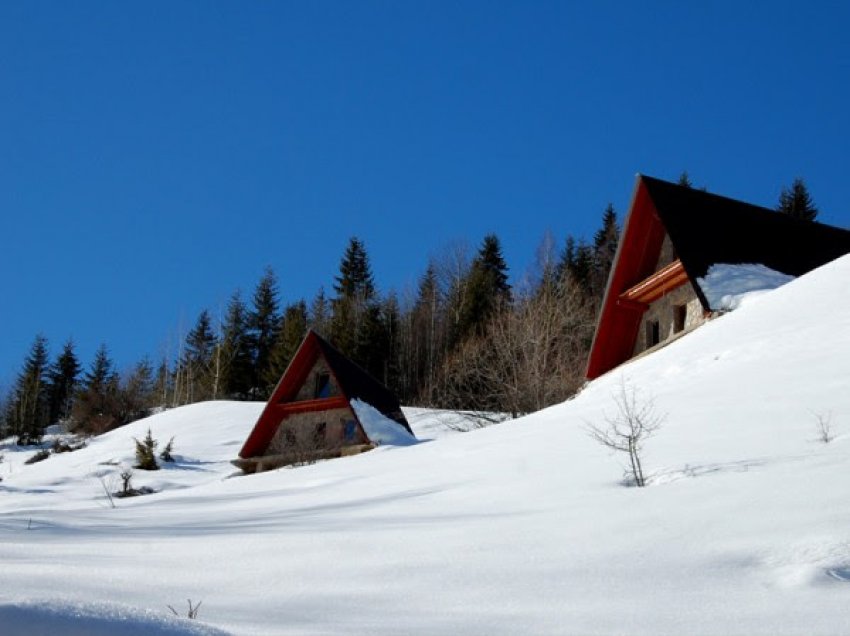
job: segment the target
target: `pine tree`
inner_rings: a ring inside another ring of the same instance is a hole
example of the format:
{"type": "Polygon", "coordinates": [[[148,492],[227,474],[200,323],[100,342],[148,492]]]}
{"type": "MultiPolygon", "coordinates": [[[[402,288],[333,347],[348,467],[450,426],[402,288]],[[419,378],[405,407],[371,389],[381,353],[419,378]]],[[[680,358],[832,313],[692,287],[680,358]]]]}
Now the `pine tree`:
{"type": "Polygon", "coordinates": [[[156,402],[153,365],[146,356],[136,364],[121,388],[121,414],[119,419],[122,424],[137,420],[147,415],[156,402]]]}
{"type": "Polygon", "coordinates": [[[48,422],[54,423],[70,417],[74,394],[78,381],[81,368],[74,349],[74,342],[70,338],[64,345],[61,353],[54,364],[50,367],[47,373],[47,393],[49,417],[48,422]]]}
{"type": "Polygon", "coordinates": [[[335,279],[334,289],[336,296],[332,302],[332,315],[330,323],[330,338],[336,347],[345,354],[357,358],[356,349],[362,350],[362,336],[358,333],[365,328],[361,323],[369,307],[373,303],[376,292],[367,253],[364,245],[357,237],[352,237],[341,260],[339,274],[335,279]]]}
{"type": "Polygon", "coordinates": [[[224,321],[220,355],[221,359],[221,393],[231,398],[248,399],[253,381],[253,369],[251,339],[248,330],[248,321],[247,310],[238,290],[231,296],[224,321]]]}
{"type": "Polygon", "coordinates": [[[48,410],[46,376],[48,360],[47,343],[46,338],[39,334],[35,339],[14,387],[7,414],[7,424],[11,433],[17,436],[17,444],[28,445],[40,443],[45,428],[48,423],[49,408],[48,410]]]}
{"type": "Polygon", "coordinates": [[[507,265],[502,255],[500,242],[495,233],[485,236],[477,258],[473,263],[473,268],[477,267],[485,274],[489,287],[499,302],[509,302],[511,298],[511,288],[508,282],[507,265]]]}
{"type": "Polygon", "coordinates": [[[268,267],[258,284],[253,297],[253,306],[248,316],[248,331],[252,352],[252,364],[253,362],[251,393],[259,395],[262,391],[263,379],[268,373],[271,353],[275,338],[279,329],[281,318],[279,312],[278,290],[276,277],[272,269],[268,267]]]}
{"type": "Polygon", "coordinates": [[[340,273],[335,279],[334,290],[339,298],[356,298],[363,301],[371,300],[375,294],[375,288],[368,257],[364,244],[356,237],[352,237],[349,242],[340,265],[340,273]]]}
{"type": "Polygon", "coordinates": [[[211,319],[208,310],[203,310],[199,316],[195,325],[187,335],[182,358],[179,364],[179,371],[183,376],[185,387],[185,401],[189,403],[209,399],[212,394],[214,356],[218,345],[218,339],[213,331],[211,319]]]}
{"type": "Polygon", "coordinates": [[[409,395],[401,390],[405,388],[400,381],[401,371],[400,365],[401,333],[402,318],[400,306],[396,294],[392,291],[382,303],[380,314],[383,337],[383,357],[381,375],[375,376],[403,400],[408,399],[409,395]]]}
{"type": "Polygon", "coordinates": [[[324,336],[328,334],[330,322],[330,313],[329,304],[325,294],[324,288],[320,287],[310,306],[309,315],[309,328],[324,336]]]}
{"type": "Polygon", "coordinates": [[[120,386],[119,377],[109,356],[107,347],[104,343],[97,350],[89,371],[84,374],[83,386],[73,407],[72,418],[76,428],[97,434],[110,430],[122,424],[122,407],[120,397],[120,386]]]}
{"type": "Polygon", "coordinates": [[[617,217],[613,205],[609,203],[603,214],[602,226],[597,232],[594,238],[593,254],[592,291],[594,297],[601,301],[605,291],[609,274],[615,258],[619,239],[619,228],[617,222],[617,217]]]}
{"type": "Polygon", "coordinates": [[[288,306],[284,312],[283,320],[272,350],[268,369],[264,378],[263,393],[269,396],[285,370],[288,366],[306,334],[308,326],[308,319],[306,303],[302,300],[288,306]]]}
{"type": "Polygon", "coordinates": [[[159,466],[156,457],[156,448],[159,444],[152,436],[151,430],[149,428],[146,435],[142,442],[134,438],[135,444],[136,463],[135,468],[145,470],[159,470],[159,466]]]}
{"type": "Polygon", "coordinates": [[[508,283],[507,266],[502,256],[500,243],[495,234],[485,236],[478,253],[472,263],[467,279],[464,283],[465,289],[462,295],[452,294],[454,300],[459,299],[460,305],[456,313],[457,317],[449,334],[449,346],[454,348],[470,335],[483,333],[483,329],[489,320],[499,311],[509,306],[511,299],[511,289],[508,283]]]}
{"type": "Polygon", "coordinates": [[[420,280],[416,298],[412,311],[411,322],[411,343],[410,364],[413,368],[408,370],[410,385],[407,391],[410,398],[417,394],[426,405],[432,405],[431,391],[433,390],[442,350],[442,337],[444,325],[444,303],[435,265],[431,262],[420,280]]]}
{"type": "Polygon", "coordinates": [[[594,252],[593,247],[582,240],[578,241],[570,235],[567,240],[558,265],[558,272],[559,278],[568,280],[579,287],[587,296],[591,296],[593,292],[593,274],[594,252]]]}
{"type": "Polygon", "coordinates": [[[802,178],[796,178],[793,182],[791,188],[783,188],[781,192],[777,207],[777,211],[792,217],[808,221],[815,221],[819,211],[815,205],[802,178]]]}
{"type": "Polygon", "coordinates": [[[389,355],[387,335],[381,313],[381,305],[377,302],[369,302],[361,312],[354,335],[353,349],[350,355],[353,360],[379,381],[386,382],[385,363],[389,355]]]}
{"type": "Polygon", "coordinates": [[[687,171],[683,171],[679,177],[677,184],[684,187],[689,188],[693,188],[693,185],[690,179],[689,175],[687,171]]]}

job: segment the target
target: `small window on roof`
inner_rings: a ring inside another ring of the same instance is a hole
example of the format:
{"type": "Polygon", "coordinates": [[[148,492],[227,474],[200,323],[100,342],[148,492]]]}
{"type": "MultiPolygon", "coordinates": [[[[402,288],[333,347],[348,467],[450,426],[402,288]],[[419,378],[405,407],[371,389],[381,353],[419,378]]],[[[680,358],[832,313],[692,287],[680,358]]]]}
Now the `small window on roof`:
{"type": "Polygon", "coordinates": [[[316,377],[316,382],[314,396],[316,398],[326,398],[330,396],[330,376],[326,373],[319,373],[316,377]]]}

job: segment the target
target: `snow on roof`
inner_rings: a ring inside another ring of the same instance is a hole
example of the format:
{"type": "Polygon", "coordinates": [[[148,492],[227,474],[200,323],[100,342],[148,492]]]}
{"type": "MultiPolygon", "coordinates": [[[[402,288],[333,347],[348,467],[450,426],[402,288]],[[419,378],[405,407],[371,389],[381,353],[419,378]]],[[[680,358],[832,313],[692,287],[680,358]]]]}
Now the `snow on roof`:
{"type": "Polygon", "coordinates": [[[417,439],[400,424],[384,415],[374,407],[359,399],[353,399],[351,404],[361,425],[370,441],[378,445],[407,446],[418,443],[417,439]]]}
{"type": "Polygon", "coordinates": [[[722,311],[734,309],[738,307],[743,297],[754,292],[761,292],[777,288],[793,280],[794,276],[782,273],[760,264],[728,264],[724,263],[712,265],[705,276],[697,279],[698,284],[702,290],[712,311],[722,311]]]}

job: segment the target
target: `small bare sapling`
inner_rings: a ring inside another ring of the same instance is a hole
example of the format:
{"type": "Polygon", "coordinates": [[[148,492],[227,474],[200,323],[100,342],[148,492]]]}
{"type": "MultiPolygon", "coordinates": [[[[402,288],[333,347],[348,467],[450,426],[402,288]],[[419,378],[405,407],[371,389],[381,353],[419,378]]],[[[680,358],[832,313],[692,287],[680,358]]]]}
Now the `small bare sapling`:
{"type": "Polygon", "coordinates": [[[815,426],[818,440],[824,443],[828,443],[835,439],[835,435],[832,420],[832,413],[828,411],[824,413],[818,412],[811,412],[815,422],[815,426]]]}
{"type": "MultiPolygon", "coordinates": [[[[187,600],[188,605],[188,609],[187,618],[192,619],[196,619],[198,615],[199,609],[203,601],[199,601],[195,606],[190,599],[187,600]]],[[[170,605],[166,606],[174,613],[174,615],[179,617],[180,615],[174,607],[170,605]]]]}
{"type": "Polygon", "coordinates": [[[629,459],[626,475],[637,487],[643,487],[647,484],[642,462],[642,452],[645,441],[659,429],[666,418],[666,414],[659,414],[656,410],[652,396],[642,397],[638,389],[622,380],[613,398],[617,412],[611,415],[604,414],[605,426],[588,425],[588,433],[592,438],[607,448],[627,454],[629,459]]]}

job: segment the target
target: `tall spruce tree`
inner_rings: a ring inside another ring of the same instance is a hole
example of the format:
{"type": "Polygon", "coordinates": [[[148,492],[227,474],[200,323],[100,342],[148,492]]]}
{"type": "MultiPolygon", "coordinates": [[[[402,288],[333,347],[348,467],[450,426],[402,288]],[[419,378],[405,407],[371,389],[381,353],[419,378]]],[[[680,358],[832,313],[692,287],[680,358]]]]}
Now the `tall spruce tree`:
{"type": "Polygon", "coordinates": [[[449,336],[450,347],[454,348],[470,335],[481,334],[488,321],[499,311],[509,306],[511,299],[511,291],[507,274],[508,268],[502,255],[500,241],[494,233],[485,237],[479,250],[472,263],[465,285],[465,291],[460,300],[461,304],[456,314],[458,318],[452,326],[449,336]]]}
{"type": "Polygon", "coordinates": [[[269,366],[264,379],[264,392],[270,395],[283,373],[291,362],[294,355],[305,336],[308,328],[308,317],[306,303],[302,300],[290,305],[285,309],[282,322],[271,353],[269,366]]]}
{"type": "Polygon", "coordinates": [[[12,392],[7,413],[7,425],[11,433],[17,436],[18,445],[28,445],[40,443],[45,428],[48,423],[49,410],[48,406],[46,374],[48,369],[47,339],[39,333],[35,338],[12,392]]]}
{"type": "Polygon", "coordinates": [[[183,378],[185,394],[185,401],[189,403],[212,398],[212,390],[214,370],[213,365],[218,339],[212,328],[212,322],[208,311],[203,309],[194,326],[187,335],[182,358],[179,363],[179,371],[183,378]]]}
{"type": "Polygon", "coordinates": [[[420,400],[427,405],[432,405],[432,395],[442,351],[442,340],[444,325],[444,302],[434,262],[430,262],[420,281],[410,320],[411,351],[409,356],[411,369],[406,370],[411,382],[407,392],[409,399],[418,395],[420,400]]]}
{"type": "Polygon", "coordinates": [[[400,366],[402,313],[396,292],[390,292],[381,304],[380,315],[382,332],[383,356],[381,371],[381,375],[375,376],[380,380],[403,400],[407,401],[413,395],[401,381],[402,372],[400,366]]]}
{"type": "Polygon", "coordinates": [[[368,256],[364,243],[356,237],[351,237],[341,262],[339,275],[335,279],[334,290],[339,298],[356,298],[366,301],[371,300],[375,294],[375,287],[368,256]]]}
{"type": "Polygon", "coordinates": [[[149,411],[156,403],[154,369],[149,359],[145,357],[135,365],[123,384],[120,394],[121,404],[120,420],[122,424],[137,420],[148,415],[149,411]]]}
{"type": "Polygon", "coordinates": [[[241,399],[248,399],[253,381],[253,366],[251,340],[248,330],[248,312],[238,290],[230,298],[222,330],[222,341],[220,345],[221,349],[219,353],[221,366],[220,375],[220,393],[230,398],[241,399]]]}
{"type": "Polygon", "coordinates": [[[74,394],[78,383],[81,367],[75,352],[73,340],[69,339],[63,346],[63,350],[47,373],[47,393],[49,417],[49,422],[53,423],[70,418],[74,394]]]}
{"type": "Polygon", "coordinates": [[[328,336],[331,314],[329,303],[324,290],[321,286],[311,303],[309,311],[309,328],[324,336],[328,336]]]}
{"type": "Polygon", "coordinates": [[[263,378],[269,373],[270,358],[276,335],[280,327],[281,318],[279,308],[279,296],[276,277],[271,267],[267,267],[263,276],[256,287],[253,297],[253,306],[248,316],[249,340],[251,344],[253,367],[251,392],[254,397],[260,398],[269,397],[265,394],[263,378]]]}
{"type": "Polygon", "coordinates": [[[815,221],[819,211],[815,205],[802,178],[796,178],[793,182],[790,188],[783,187],[780,195],[778,204],[776,209],[781,213],[786,214],[792,217],[808,221],[815,221]]]}
{"type": "Polygon", "coordinates": [[[594,239],[593,254],[592,294],[600,302],[605,291],[609,274],[615,258],[619,239],[619,230],[616,213],[612,204],[609,203],[603,214],[602,225],[595,235],[594,239]]]}
{"type": "Polygon", "coordinates": [[[358,351],[362,354],[363,348],[362,342],[364,335],[360,331],[372,329],[369,325],[362,324],[369,308],[375,300],[376,292],[368,256],[365,246],[357,237],[352,237],[341,260],[338,276],[335,277],[334,289],[336,296],[331,303],[332,315],[330,323],[330,337],[335,346],[345,354],[353,357],[357,361],[358,351]]]}
{"type": "Polygon", "coordinates": [[[509,302],[511,298],[511,288],[508,282],[508,267],[502,255],[501,244],[496,234],[488,234],[484,239],[477,257],[473,263],[473,267],[481,270],[492,293],[498,302],[509,302]]]}
{"type": "Polygon", "coordinates": [[[74,404],[72,415],[75,428],[97,434],[110,430],[122,424],[122,406],[120,398],[120,381],[112,360],[109,355],[106,345],[102,344],[98,349],[89,369],[84,375],[82,388],[74,404]]]}
{"type": "Polygon", "coordinates": [[[594,252],[593,247],[582,240],[577,241],[573,236],[568,236],[557,268],[559,277],[567,280],[576,285],[589,297],[593,295],[593,278],[594,252]]]}

